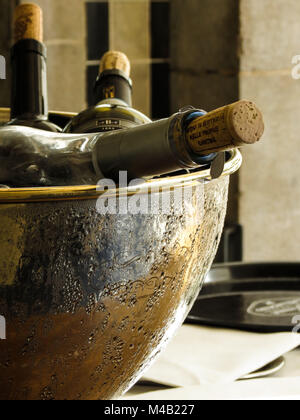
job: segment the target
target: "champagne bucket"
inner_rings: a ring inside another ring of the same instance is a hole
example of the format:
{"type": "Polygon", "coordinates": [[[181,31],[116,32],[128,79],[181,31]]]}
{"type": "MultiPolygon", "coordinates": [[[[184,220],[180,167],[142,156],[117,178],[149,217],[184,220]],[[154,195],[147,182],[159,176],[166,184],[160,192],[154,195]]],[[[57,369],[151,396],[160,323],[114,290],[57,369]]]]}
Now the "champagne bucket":
{"type": "MultiPolygon", "coordinates": [[[[134,384],[153,361],[185,319],[197,296],[214,258],[222,232],[227,202],[229,178],[240,166],[242,161],[240,152],[235,150],[229,153],[222,176],[214,181],[210,179],[209,170],[153,180],[139,186],[109,190],[92,186],[51,188],[0,189],[0,311],[2,326],[2,336],[0,342],[0,399],[54,400],[93,399],[110,399],[119,397],[134,384]]],[[[1,120],[5,121],[5,112],[0,110],[1,120]]]]}

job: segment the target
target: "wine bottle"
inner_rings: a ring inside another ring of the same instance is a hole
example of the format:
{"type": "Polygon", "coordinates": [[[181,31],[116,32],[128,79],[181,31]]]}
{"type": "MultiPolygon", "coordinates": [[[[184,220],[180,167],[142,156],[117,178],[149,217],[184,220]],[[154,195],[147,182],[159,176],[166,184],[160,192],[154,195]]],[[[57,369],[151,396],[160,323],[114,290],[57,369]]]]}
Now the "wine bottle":
{"type": "Polygon", "coordinates": [[[40,7],[35,4],[29,3],[25,3],[16,7],[14,14],[14,44],[11,50],[12,80],[11,93],[11,120],[7,125],[18,125],[27,126],[48,131],[58,132],[62,131],[59,127],[48,120],[47,78],[46,77],[46,48],[43,42],[43,32],[42,11],[40,7]]]}
{"type": "Polygon", "coordinates": [[[198,168],[202,163],[202,156],[210,152],[219,152],[254,143],[260,139],[264,130],[263,115],[252,102],[240,101],[195,118],[191,118],[192,110],[175,114],[169,118],[123,130],[81,135],[54,134],[24,127],[0,127],[0,183],[12,187],[49,186],[95,184],[101,179],[108,178],[118,183],[119,171],[127,171],[128,179],[145,178],[174,172],[180,169],[189,169],[198,168]]]}
{"type": "Polygon", "coordinates": [[[67,133],[83,133],[102,132],[133,127],[139,125],[151,122],[152,121],[140,112],[132,108],[132,82],[130,78],[130,63],[126,55],[121,52],[113,51],[108,51],[102,58],[100,62],[99,73],[94,87],[95,105],[82,112],[73,118],[67,125],[63,131],[67,133]]]}

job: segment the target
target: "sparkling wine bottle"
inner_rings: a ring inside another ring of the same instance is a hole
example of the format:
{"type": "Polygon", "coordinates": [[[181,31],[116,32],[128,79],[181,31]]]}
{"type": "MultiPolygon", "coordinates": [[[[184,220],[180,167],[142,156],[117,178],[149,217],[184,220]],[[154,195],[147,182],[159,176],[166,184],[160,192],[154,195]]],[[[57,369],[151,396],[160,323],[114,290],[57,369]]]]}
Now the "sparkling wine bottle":
{"type": "Polygon", "coordinates": [[[101,132],[131,128],[138,125],[149,123],[150,119],[132,107],[132,82],[130,78],[130,63],[126,55],[120,52],[114,51],[108,51],[102,58],[100,64],[99,73],[94,87],[95,105],[82,112],[73,118],[69,124],[65,127],[64,132],[69,133],[86,133],[101,132]]]}
{"type": "Polygon", "coordinates": [[[40,7],[31,3],[25,3],[16,7],[14,14],[14,44],[11,50],[12,78],[11,97],[11,120],[7,125],[19,125],[31,127],[48,131],[61,132],[60,128],[48,120],[47,78],[46,73],[46,48],[43,42],[43,32],[42,11],[40,7]]]}
{"type": "Polygon", "coordinates": [[[116,130],[108,132],[77,135],[48,133],[25,127],[0,127],[0,183],[13,187],[48,186],[95,184],[104,177],[118,182],[120,171],[127,171],[128,179],[145,178],[171,173],[183,169],[194,169],[202,166],[202,158],[209,153],[224,151],[258,141],[263,134],[264,126],[262,114],[251,101],[240,101],[200,116],[193,110],[175,114],[169,118],[123,130],[116,130]]]}

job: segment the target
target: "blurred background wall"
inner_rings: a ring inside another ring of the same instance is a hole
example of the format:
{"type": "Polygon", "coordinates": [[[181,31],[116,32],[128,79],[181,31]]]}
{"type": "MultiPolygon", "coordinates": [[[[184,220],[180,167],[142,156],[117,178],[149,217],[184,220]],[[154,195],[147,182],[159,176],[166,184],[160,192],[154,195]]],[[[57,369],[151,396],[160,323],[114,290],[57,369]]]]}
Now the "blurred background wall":
{"type": "MultiPolygon", "coordinates": [[[[45,29],[45,39],[48,49],[48,69],[49,103],[51,109],[74,111],[81,111],[91,100],[92,84],[97,73],[100,55],[110,48],[124,51],[131,58],[134,86],[134,106],[154,118],[162,118],[184,106],[190,104],[209,110],[241,98],[252,99],[260,106],[265,115],[266,131],[263,141],[254,147],[243,150],[244,164],[238,175],[232,178],[227,225],[242,224],[244,232],[244,259],[248,261],[287,261],[299,259],[300,228],[299,141],[300,119],[298,115],[300,106],[300,81],[292,78],[292,58],[300,53],[300,0],[88,0],[35,0],[44,9],[45,29]]],[[[8,56],[11,10],[17,1],[0,0],[0,54],[8,56]]],[[[0,82],[0,106],[9,105],[9,80],[0,82]]]]}
{"type": "Polygon", "coordinates": [[[240,0],[240,96],[255,100],[263,111],[265,116],[266,130],[263,141],[255,147],[244,150],[244,164],[240,174],[240,220],[245,229],[245,255],[247,259],[282,260],[300,260],[300,157],[299,153],[300,139],[300,81],[292,78],[293,57],[300,54],[300,2],[296,0],[240,0]]]}
{"type": "Polygon", "coordinates": [[[10,55],[9,51],[11,43],[11,29],[10,24],[12,17],[12,11],[18,1],[10,0],[0,0],[0,55],[4,56],[7,64],[6,74],[7,80],[0,80],[0,107],[8,107],[10,103],[10,74],[9,67],[10,55]]]}

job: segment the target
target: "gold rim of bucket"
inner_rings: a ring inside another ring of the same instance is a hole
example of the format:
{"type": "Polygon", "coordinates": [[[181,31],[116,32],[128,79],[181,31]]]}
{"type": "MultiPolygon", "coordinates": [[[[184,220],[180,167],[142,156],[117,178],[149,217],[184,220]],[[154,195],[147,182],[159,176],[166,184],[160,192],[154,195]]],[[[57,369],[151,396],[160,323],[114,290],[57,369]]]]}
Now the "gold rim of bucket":
{"type": "MultiPolygon", "coordinates": [[[[94,185],[69,186],[57,187],[14,188],[6,189],[0,189],[0,203],[30,202],[51,201],[78,200],[90,199],[97,198],[104,193],[109,196],[113,195],[118,197],[144,193],[145,194],[166,190],[181,188],[184,186],[191,186],[195,185],[202,180],[211,181],[210,170],[207,169],[183,175],[178,175],[146,181],[142,184],[135,186],[130,186],[122,188],[110,189],[108,192],[105,187],[100,184],[98,186],[94,185]]],[[[230,151],[230,157],[225,164],[221,177],[228,176],[236,172],[240,167],[242,163],[242,156],[238,149],[234,149],[230,151]]],[[[10,108],[0,108],[0,124],[9,121],[10,115],[10,108]]],[[[62,112],[49,112],[52,115],[70,118],[77,114],[62,112]]]]}

